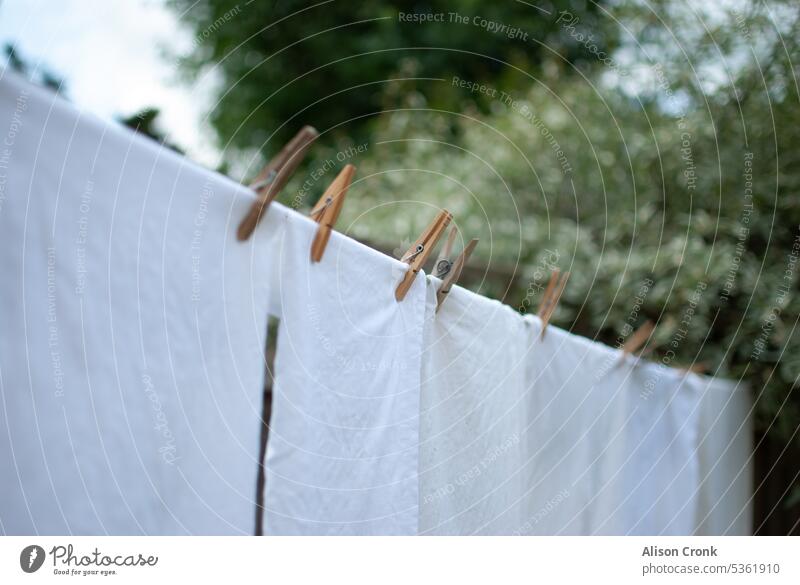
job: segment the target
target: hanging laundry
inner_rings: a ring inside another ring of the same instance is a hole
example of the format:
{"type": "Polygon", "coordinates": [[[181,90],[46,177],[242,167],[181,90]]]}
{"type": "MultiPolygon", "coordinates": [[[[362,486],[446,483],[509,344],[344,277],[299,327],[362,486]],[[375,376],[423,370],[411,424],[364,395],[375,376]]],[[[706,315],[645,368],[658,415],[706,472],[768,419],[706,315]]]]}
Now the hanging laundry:
{"type": "Polygon", "coordinates": [[[593,514],[589,534],[633,535],[691,535],[695,527],[699,478],[697,442],[700,421],[700,394],[687,380],[688,374],[665,366],[629,357],[615,369],[614,375],[601,381],[607,410],[600,419],[603,425],[604,448],[594,485],[595,495],[590,502],[593,514]]]}
{"type": "Polygon", "coordinates": [[[53,94],[6,74],[0,81],[0,130],[7,134],[0,158],[0,323],[0,532],[7,534],[247,534],[253,532],[267,313],[279,317],[272,415],[265,462],[264,525],[267,534],[534,534],[749,534],[752,486],[751,398],[743,387],[650,363],[546,324],[567,281],[563,274],[542,316],[521,316],[508,307],[453,285],[436,312],[440,281],[417,273],[452,217],[442,210],[410,252],[413,268],[332,231],[336,213],[325,214],[322,236],[311,253],[320,224],[268,199],[276,195],[273,180],[292,150],[305,152],[317,132],[307,127],[271,162],[257,186],[270,196],[258,201],[252,191],[198,167],[144,137],[84,115],[53,94]]]}
{"type": "Polygon", "coordinates": [[[404,300],[397,302],[394,289],[409,267],[333,231],[322,259],[314,264],[308,258],[319,225],[313,221],[273,203],[262,226],[272,236],[268,246],[279,261],[271,306],[280,318],[275,361],[274,399],[266,457],[265,525],[266,534],[377,535],[417,534],[418,526],[418,467],[420,375],[426,287],[424,274],[415,279],[404,300]]]}
{"type": "Polygon", "coordinates": [[[753,531],[753,434],[752,423],[753,401],[746,384],[696,375],[690,375],[689,381],[701,396],[701,413],[698,443],[699,484],[696,535],[750,535],[753,531]]]}
{"type": "Polygon", "coordinates": [[[420,446],[420,534],[510,534],[519,528],[520,512],[527,487],[525,469],[532,430],[529,421],[526,363],[529,351],[526,326],[519,314],[507,306],[454,286],[436,314],[436,293],[442,282],[433,278],[429,280],[422,376],[420,446]]]}
{"type": "Polygon", "coordinates": [[[568,333],[551,324],[547,325],[546,335],[542,336],[543,320],[537,316],[528,315],[524,318],[528,326],[527,345],[530,349],[527,364],[527,383],[530,389],[527,406],[530,430],[527,446],[529,453],[524,469],[527,488],[525,502],[516,534],[543,535],[581,535],[589,533],[591,514],[589,503],[594,493],[592,481],[606,438],[598,421],[606,405],[601,388],[594,383],[607,357],[599,345],[568,333]]]}
{"type": "Polygon", "coordinates": [[[0,83],[0,127],[8,136],[0,217],[0,306],[3,334],[0,338],[0,531],[6,534],[253,534],[268,291],[262,230],[247,245],[236,242],[235,227],[254,201],[252,192],[218,175],[202,169],[144,137],[86,115],[48,91],[5,73],[0,83]]]}
{"type": "Polygon", "coordinates": [[[741,473],[751,453],[748,428],[740,424],[747,401],[744,392],[724,416],[726,426],[708,415],[722,410],[721,400],[732,395],[722,391],[702,393],[708,379],[624,355],[620,351],[550,326],[543,338],[541,318],[533,316],[523,318],[507,307],[454,286],[438,315],[434,316],[432,295],[440,281],[430,278],[422,380],[420,454],[420,533],[425,534],[693,534],[701,514],[701,531],[748,530],[748,472],[741,473]],[[715,426],[714,440],[704,437],[703,429],[715,426]],[[724,448],[735,436],[736,450],[724,448]]]}

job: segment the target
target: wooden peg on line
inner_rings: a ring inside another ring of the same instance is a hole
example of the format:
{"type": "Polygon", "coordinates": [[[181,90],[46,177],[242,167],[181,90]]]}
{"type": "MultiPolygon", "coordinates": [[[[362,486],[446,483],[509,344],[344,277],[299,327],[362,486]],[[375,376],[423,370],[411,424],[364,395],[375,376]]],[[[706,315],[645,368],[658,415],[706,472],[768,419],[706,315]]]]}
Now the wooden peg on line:
{"type": "Polygon", "coordinates": [[[317,130],[310,126],[304,126],[261,171],[249,186],[259,195],[238,227],[237,236],[240,241],[246,241],[253,232],[270,204],[277,196],[305,156],[311,144],[318,135],[317,130]]]}
{"type": "Polygon", "coordinates": [[[542,328],[540,338],[543,339],[548,325],[553,313],[557,307],[570,275],[569,271],[561,274],[560,270],[556,269],[552,273],[541,302],[538,314],[542,322],[542,328]]]}
{"type": "Polygon", "coordinates": [[[434,275],[439,278],[443,278],[449,273],[454,263],[450,261],[450,257],[457,232],[457,226],[452,226],[445,241],[441,252],[438,257],[434,266],[434,275]]]}
{"type": "Polygon", "coordinates": [[[319,225],[311,247],[311,262],[317,262],[321,260],[330,237],[331,232],[339,215],[356,169],[352,164],[347,164],[331,183],[313,209],[310,215],[319,225]]]}
{"type": "Polygon", "coordinates": [[[455,261],[451,263],[450,267],[443,280],[442,284],[437,293],[437,305],[436,312],[438,312],[450,291],[452,287],[458,280],[465,264],[468,260],[478,243],[479,239],[472,239],[465,247],[455,261]]]}
{"type": "Polygon", "coordinates": [[[630,335],[630,336],[622,346],[623,358],[636,352],[648,341],[655,329],[654,323],[649,319],[630,335]]]}
{"type": "Polygon", "coordinates": [[[648,320],[632,333],[621,347],[622,353],[614,368],[618,367],[625,362],[626,358],[636,352],[645,345],[650,338],[655,329],[655,324],[650,320],[648,320]]]}
{"type": "Polygon", "coordinates": [[[402,261],[408,264],[409,268],[396,289],[395,296],[397,301],[402,301],[410,289],[417,274],[432,252],[444,231],[452,219],[452,214],[446,210],[442,210],[416,241],[403,256],[402,261]]]}
{"type": "Polygon", "coordinates": [[[687,373],[702,374],[706,374],[709,370],[709,364],[706,362],[695,362],[687,366],[679,366],[680,370],[687,373]]]}

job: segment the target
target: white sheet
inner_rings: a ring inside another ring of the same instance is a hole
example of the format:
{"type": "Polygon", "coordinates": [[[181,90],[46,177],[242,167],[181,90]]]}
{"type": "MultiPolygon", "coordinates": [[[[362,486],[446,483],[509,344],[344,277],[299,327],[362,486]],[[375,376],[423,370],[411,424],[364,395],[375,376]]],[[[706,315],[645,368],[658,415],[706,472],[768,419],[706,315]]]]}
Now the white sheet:
{"type": "Polygon", "coordinates": [[[700,413],[698,393],[679,371],[632,358],[622,361],[620,351],[550,326],[543,341],[539,339],[540,323],[537,317],[530,317],[533,347],[530,376],[533,387],[532,397],[538,418],[533,421],[539,447],[529,471],[534,496],[530,498],[532,509],[523,534],[691,534],[694,527],[698,481],[697,434],[700,413]]]}
{"type": "Polygon", "coordinates": [[[696,535],[752,535],[753,459],[752,398],[746,384],[694,375],[690,379],[701,396],[701,414],[698,441],[699,484],[696,535]]]}
{"type": "Polygon", "coordinates": [[[309,262],[310,247],[317,227],[313,221],[278,206],[271,206],[264,229],[274,236],[269,246],[281,260],[274,307],[281,316],[277,343],[273,408],[266,459],[265,526],[266,534],[350,534],[379,535],[416,534],[418,526],[418,460],[420,361],[425,304],[425,276],[420,272],[405,299],[398,303],[394,297],[395,288],[405,270],[405,265],[334,232],[320,264],[309,262]]]}
{"type": "MultiPolygon", "coordinates": [[[[434,316],[436,280],[431,279],[423,370],[420,472],[420,531],[424,534],[693,534],[701,494],[720,491],[710,483],[728,481],[717,470],[704,490],[700,487],[700,452],[715,461],[719,454],[698,448],[701,414],[699,377],[641,360],[622,360],[621,352],[550,326],[542,340],[540,319],[530,316],[523,318],[507,307],[454,286],[441,311],[434,316]]],[[[720,462],[729,471],[732,461],[720,462]]]]}
{"type": "Polygon", "coordinates": [[[438,280],[430,278],[429,285],[421,404],[420,483],[420,534],[511,534],[518,528],[522,495],[525,487],[523,468],[527,461],[526,445],[530,442],[529,415],[526,388],[527,326],[520,316],[507,306],[457,287],[452,288],[439,313],[435,314],[438,280]]]}
{"type": "Polygon", "coordinates": [[[591,500],[595,492],[595,478],[605,439],[603,426],[599,420],[607,404],[607,394],[601,384],[603,369],[607,369],[608,355],[604,347],[568,333],[552,325],[548,326],[545,336],[541,337],[541,320],[534,316],[525,316],[528,327],[527,344],[530,350],[527,366],[527,377],[530,390],[528,405],[530,431],[527,444],[529,453],[524,469],[527,487],[519,525],[514,534],[549,535],[558,534],[579,535],[591,533],[591,500]]]}
{"type": "Polygon", "coordinates": [[[253,533],[266,316],[267,288],[261,231],[246,245],[235,242],[235,226],[252,201],[252,193],[129,131],[85,115],[47,91],[29,85],[5,73],[0,83],[0,131],[5,139],[0,224],[0,324],[0,532],[7,534],[228,534],[253,533]]]}
{"type": "Polygon", "coordinates": [[[693,533],[696,517],[699,472],[697,441],[700,418],[699,392],[680,371],[640,360],[629,359],[620,367],[626,380],[617,387],[605,386],[609,392],[609,410],[604,433],[607,437],[596,486],[596,498],[592,500],[593,512],[592,534],[632,535],[685,535],[693,533]]]}

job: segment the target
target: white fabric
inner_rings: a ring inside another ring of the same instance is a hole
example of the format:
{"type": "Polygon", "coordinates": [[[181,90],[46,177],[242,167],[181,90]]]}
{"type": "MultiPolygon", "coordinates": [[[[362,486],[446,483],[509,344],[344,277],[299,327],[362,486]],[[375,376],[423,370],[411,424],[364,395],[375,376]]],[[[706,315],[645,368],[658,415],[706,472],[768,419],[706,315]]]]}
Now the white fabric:
{"type": "Polygon", "coordinates": [[[566,332],[550,324],[542,338],[542,324],[538,317],[529,316],[525,319],[529,326],[527,344],[531,349],[527,366],[527,376],[530,387],[529,409],[531,430],[528,440],[530,459],[525,468],[527,489],[520,526],[515,533],[538,535],[568,534],[591,534],[591,500],[595,495],[597,470],[607,438],[601,420],[607,405],[608,392],[602,382],[617,384],[617,372],[608,367],[608,354],[602,346],[566,332]]]}
{"type": "Polygon", "coordinates": [[[695,535],[752,535],[753,460],[752,399],[746,386],[723,380],[692,375],[691,380],[702,396],[698,454],[700,486],[698,496],[697,524],[695,535]]]}
{"type": "Polygon", "coordinates": [[[251,203],[253,194],[228,180],[187,163],[185,159],[144,137],[85,115],[47,91],[5,74],[0,81],[0,132],[3,136],[0,224],[0,410],[0,532],[7,534],[230,534],[253,533],[268,290],[259,250],[266,250],[258,232],[246,245],[235,241],[235,226],[251,203]]]}
{"type": "Polygon", "coordinates": [[[431,279],[429,285],[425,348],[423,362],[421,409],[420,478],[420,534],[511,534],[519,527],[521,498],[526,486],[524,471],[530,434],[526,384],[527,327],[521,317],[507,306],[457,287],[453,288],[437,315],[435,290],[440,286],[439,280],[431,279]]]}
{"type": "Polygon", "coordinates": [[[265,533],[270,534],[416,534],[418,527],[418,460],[420,361],[425,303],[425,276],[420,272],[403,302],[395,301],[394,291],[407,266],[337,233],[333,233],[321,263],[309,262],[310,247],[318,225],[306,218],[273,204],[268,213],[265,230],[272,234],[270,245],[280,262],[276,307],[281,317],[277,342],[273,407],[267,450],[265,497],[265,533]]]}
{"type": "Polygon", "coordinates": [[[542,340],[538,317],[523,318],[507,307],[454,286],[440,312],[434,316],[436,280],[431,279],[423,367],[420,473],[420,532],[424,534],[692,534],[695,528],[699,489],[698,436],[701,413],[698,377],[634,358],[622,361],[621,352],[550,326],[542,340]]]}
{"type": "Polygon", "coordinates": [[[550,326],[543,341],[539,339],[541,324],[537,318],[529,317],[535,350],[531,354],[532,399],[541,418],[532,422],[540,447],[529,475],[534,495],[530,504],[535,508],[525,526],[531,534],[691,534],[694,530],[698,479],[696,448],[700,413],[699,394],[680,372],[652,363],[632,358],[623,359],[620,351],[550,326]]]}
{"type": "Polygon", "coordinates": [[[632,535],[691,535],[695,527],[699,476],[697,453],[697,437],[700,415],[699,394],[683,372],[657,364],[630,358],[619,369],[624,379],[620,384],[605,384],[608,408],[607,415],[600,418],[605,424],[603,430],[606,445],[599,463],[599,475],[595,486],[596,496],[590,502],[593,512],[591,534],[632,535]]]}

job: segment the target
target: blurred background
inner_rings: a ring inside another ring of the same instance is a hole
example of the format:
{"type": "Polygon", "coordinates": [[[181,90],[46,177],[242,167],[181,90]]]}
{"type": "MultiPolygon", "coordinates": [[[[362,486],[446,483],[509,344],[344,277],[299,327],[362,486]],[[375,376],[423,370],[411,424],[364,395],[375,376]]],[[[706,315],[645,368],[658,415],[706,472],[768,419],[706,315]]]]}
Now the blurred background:
{"type": "Polygon", "coordinates": [[[668,365],[746,381],[754,395],[756,430],[755,534],[800,534],[800,349],[798,280],[800,247],[800,90],[797,77],[799,5],[790,1],[748,2],[523,0],[494,3],[473,0],[375,1],[361,5],[340,0],[174,0],[64,1],[6,0],[0,4],[0,34],[5,64],[97,115],[122,123],[240,181],[247,181],[304,123],[317,127],[322,136],[279,200],[306,212],[345,163],[359,168],[338,228],[388,253],[403,252],[441,207],[451,210],[460,234],[456,249],[475,236],[481,240],[461,284],[524,311],[535,311],[553,267],[572,272],[553,323],[614,346],[649,318],[658,324],[647,357],[668,365]]]}

